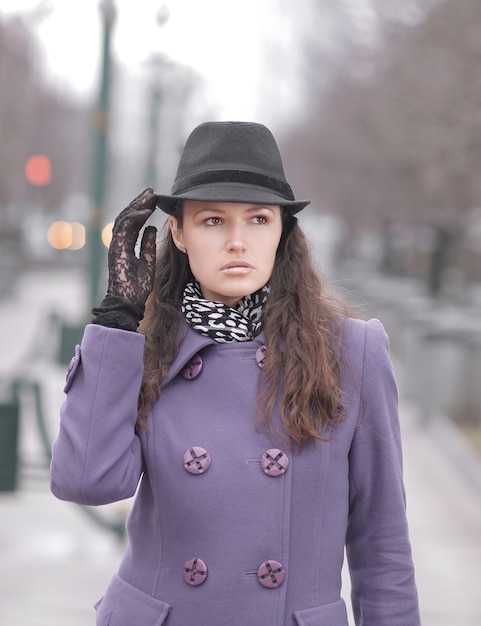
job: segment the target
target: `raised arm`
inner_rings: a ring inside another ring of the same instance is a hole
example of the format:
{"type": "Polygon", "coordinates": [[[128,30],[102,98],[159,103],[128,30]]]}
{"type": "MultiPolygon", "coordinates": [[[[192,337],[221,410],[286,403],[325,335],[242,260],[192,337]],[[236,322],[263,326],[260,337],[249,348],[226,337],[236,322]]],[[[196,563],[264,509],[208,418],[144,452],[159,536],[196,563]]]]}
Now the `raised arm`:
{"type": "Polygon", "coordinates": [[[81,346],[77,348],[69,369],[65,390],[67,397],[62,407],[59,434],[53,448],[51,471],[51,490],[57,497],[85,504],[103,504],[133,496],[143,469],[140,443],[135,430],[138,397],[142,380],[144,337],[135,332],[144,312],[145,302],[152,289],[155,270],[155,245],[156,229],[151,226],[145,228],[138,258],[135,253],[135,246],[141,229],[155,208],[155,196],[149,187],[133,200],[119,215],[115,221],[108,256],[109,276],[107,294],[101,304],[93,310],[94,320],[86,328],[81,346]]]}

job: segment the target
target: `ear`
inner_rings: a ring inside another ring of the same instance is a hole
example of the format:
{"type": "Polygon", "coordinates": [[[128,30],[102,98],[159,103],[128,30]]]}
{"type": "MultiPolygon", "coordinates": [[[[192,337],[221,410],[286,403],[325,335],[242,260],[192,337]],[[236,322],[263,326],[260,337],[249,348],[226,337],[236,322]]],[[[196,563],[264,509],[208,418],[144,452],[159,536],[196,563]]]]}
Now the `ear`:
{"type": "Polygon", "coordinates": [[[174,243],[179,250],[184,253],[186,252],[183,235],[183,231],[179,228],[178,221],[176,217],[171,215],[168,219],[168,223],[174,243]]]}

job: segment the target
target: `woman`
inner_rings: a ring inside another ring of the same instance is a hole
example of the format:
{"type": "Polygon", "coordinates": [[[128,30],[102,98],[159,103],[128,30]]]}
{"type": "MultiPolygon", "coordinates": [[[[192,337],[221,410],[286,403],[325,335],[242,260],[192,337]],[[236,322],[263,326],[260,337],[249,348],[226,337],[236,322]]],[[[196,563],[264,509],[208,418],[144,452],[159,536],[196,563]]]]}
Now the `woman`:
{"type": "Polygon", "coordinates": [[[269,130],[258,123],[210,122],[196,127],[186,142],[171,194],[156,196],[147,188],[117,218],[109,251],[109,281],[107,295],[87,327],[68,374],[59,435],[53,449],[52,490],[57,497],[89,505],[106,504],[138,494],[127,523],[129,545],[119,569],[97,608],[98,625],[237,626],[347,626],[347,611],[341,595],[341,570],[346,547],[352,584],[353,611],[358,626],[418,626],[420,622],[405,510],[396,391],[384,330],[377,320],[365,322],[350,318],[342,305],[326,295],[313,267],[306,241],[295,216],[309,201],[296,201],[286,179],[277,145],[269,130]],[[168,234],[161,245],[155,270],[155,227],[145,228],[139,258],[133,254],[139,231],[157,205],[168,214],[168,234]]]}

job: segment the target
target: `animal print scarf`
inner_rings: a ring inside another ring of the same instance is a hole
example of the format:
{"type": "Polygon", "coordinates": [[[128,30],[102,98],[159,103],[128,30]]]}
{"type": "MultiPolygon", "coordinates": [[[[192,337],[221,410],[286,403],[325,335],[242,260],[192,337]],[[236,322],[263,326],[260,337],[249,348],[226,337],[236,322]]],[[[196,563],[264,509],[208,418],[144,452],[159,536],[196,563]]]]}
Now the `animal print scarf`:
{"type": "Polygon", "coordinates": [[[262,327],[262,311],[269,292],[269,286],[266,285],[254,293],[243,298],[235,309],[229,307],[223,303],[207,300],[203,298],[199,283],[197,281],[188,283],[183,292],[182,312],[190,326],[200,333],[210,337],[219,342],[224,343],[238,341],[249,341],[259,334],[262,327]]]}

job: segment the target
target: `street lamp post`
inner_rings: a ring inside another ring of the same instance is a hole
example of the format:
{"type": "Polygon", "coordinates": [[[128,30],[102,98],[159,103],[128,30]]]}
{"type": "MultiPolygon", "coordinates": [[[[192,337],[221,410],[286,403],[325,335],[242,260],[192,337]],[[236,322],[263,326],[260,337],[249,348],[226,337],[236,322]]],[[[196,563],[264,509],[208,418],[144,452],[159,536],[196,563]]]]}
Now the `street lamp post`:
{"type": "MultiPolygon", "coordinates": [[[[87,231],[88,259],[89,301],[84,314],[87,318],[90,309],[99,304],[102,298],[99,287],[105,251],[102,241],[102,232],[104,220],[105,207],[107,163],[108,157],[108,134],[111,57],[110,51],[112,26],[115,20],[116,12],[113,0],[100,0],[99,7],[102,20],[103,33],[102,40],[102,61],[98,99],[94,119],[94,147],[91,196],[91,211],[87,231]]],[[[85,317],[80,324],[71,324],[63,322],[60,328],[59,362],[63,365],[67,365],[70,361],[76,344],[80,343],[85,323],[85,317]]]]}
{"type": "Polygon", "coordinates": [[[92,179],[92,209],[88,233],[89,249],[89,267],[90,301],[91,307],[98,304],[104,294],[100,294],[100,278],[104,249],[102,241],[102,232],[105,210],[106,187],[108,152],[108,135],[111,75],[111,34],[116,15],[116,10],[113,0],[101,0],[99,4],[103,30],[102,39],[102,61],[97,106],[94,119],[94,153],[92,179]]]}
{"type": "MultiPolygon", "coordinates": [[[[148,135],[149,139],[148,152],[148,156],[146,172],[146,185],[155,188],[157,183],[157,158],[160,110],[162,102],[162,82],[161,77],[165,62],[164,56],[159,52],[152,55],[149,61],[152,73],[152,78],[150,104],[149,129],[148,135]]],[[[156,20],[157,26],[161,29],[165,26],[169,19],[170,13],[167,5],[163,4],[159,9],[156,15],[156,20]]]]}
{"type": "Polygon", "coordinates": [[[157,185],[157,157],[159,126],[159,119],[161,100],[161,90],[159,74],[161,70],[162,60],[160,57],[154,57],[151,61],[153,69],[153,75],[151,91],[150,108],[148,140],[148,148],[146,178],[146,185],[155,188],[157,185]]]}

